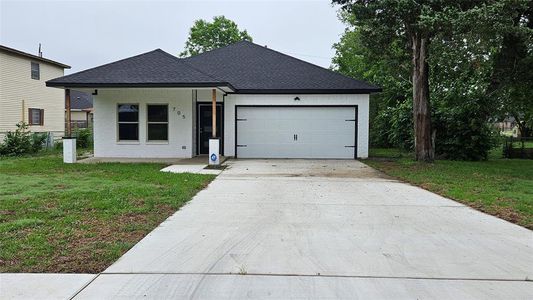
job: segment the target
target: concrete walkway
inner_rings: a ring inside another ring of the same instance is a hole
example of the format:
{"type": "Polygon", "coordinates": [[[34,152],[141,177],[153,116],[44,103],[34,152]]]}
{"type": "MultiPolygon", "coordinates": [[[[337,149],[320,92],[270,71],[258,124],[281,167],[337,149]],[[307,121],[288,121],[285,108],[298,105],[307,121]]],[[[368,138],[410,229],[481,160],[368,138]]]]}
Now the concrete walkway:
{"type": "Polygon", "coordinates": [[[20,299],[29,300],[33,299],[37,300],[48,299],[70,299],[86,286],[93,279],[98,275],[92,274],[56,274],[34,273],[2,273],[0,276],[0,299],[20,299]]]}
{"type": "Polygon", "coordinates": [[[300,298],[389,299],[531,299],[533,292],[533,256],[533,232],[413,186],[385,178],[372,169],[357,161],[263,160],[228,161],[229,167],[187,205],[163,223],[79,293],[75,299],[147,299],[178,298],[223,299],[261,298],[276,299],[300,298]]]}

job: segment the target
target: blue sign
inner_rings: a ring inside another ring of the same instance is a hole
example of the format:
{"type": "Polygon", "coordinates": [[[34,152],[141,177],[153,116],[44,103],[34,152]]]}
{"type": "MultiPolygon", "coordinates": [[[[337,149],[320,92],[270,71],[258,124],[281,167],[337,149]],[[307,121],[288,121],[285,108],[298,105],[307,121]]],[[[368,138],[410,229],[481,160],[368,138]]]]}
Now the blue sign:
{"type": "Polygon", "coordinates": [[[217,155],[213,153],[210,157],[211,161],[215,162],[217,159],[217,155]]]}

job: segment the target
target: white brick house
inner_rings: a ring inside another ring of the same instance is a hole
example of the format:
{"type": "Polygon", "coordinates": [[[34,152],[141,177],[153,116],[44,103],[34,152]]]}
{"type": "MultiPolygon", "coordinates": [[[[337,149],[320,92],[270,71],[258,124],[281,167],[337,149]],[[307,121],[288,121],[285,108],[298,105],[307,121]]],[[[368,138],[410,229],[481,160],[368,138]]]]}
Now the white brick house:
{"type": "Polygon", "coordinates": [[[368,134],[369,94],[381,90],[376,87],[249,42],[240,42],[235,44],[185,59],[180,59],[158,49],[150,52],[67,76],[48,81],[48,86],[77,90],[93,94],[94,114],[94,157],[108,157],[179,158],[208,154],[208,140],[215,134],[220,140],[222,155],[243,158],[364,158],[368,156],[368,134]],[[212,127],[214,111],[216,116],[216,129],[212,127]]]}

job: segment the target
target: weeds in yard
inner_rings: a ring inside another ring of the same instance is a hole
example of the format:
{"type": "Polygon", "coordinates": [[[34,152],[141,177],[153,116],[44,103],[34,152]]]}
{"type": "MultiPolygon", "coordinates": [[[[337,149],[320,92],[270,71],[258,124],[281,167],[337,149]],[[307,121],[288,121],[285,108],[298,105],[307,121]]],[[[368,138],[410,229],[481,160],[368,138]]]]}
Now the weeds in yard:
{"type": "Polygon", "coordinates": [[[94,164],[63,164],[60,157],[53,156],[0,159],[0,272],[67,272],[94,273],[102,271],[160,223],[178,209],[211,181],[215,177],[210,175],[184,174],[175,174],[158,172],[163,166],[159,164],[120,164],[116,163],[94,164]]]}

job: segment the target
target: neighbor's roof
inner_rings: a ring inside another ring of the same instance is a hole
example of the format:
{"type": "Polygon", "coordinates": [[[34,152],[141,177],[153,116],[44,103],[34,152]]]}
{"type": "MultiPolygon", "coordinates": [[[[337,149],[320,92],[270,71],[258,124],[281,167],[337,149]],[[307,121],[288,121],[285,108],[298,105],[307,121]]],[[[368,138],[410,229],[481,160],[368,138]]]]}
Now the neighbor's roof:
{"type": "Polygon", "coordinates": [[[143,54],[81,72],[48,81],[47,86],[72,87],[148,86],[178,86],[189,87],[212,86],[229,86],[237,93],[343,93],[350,94],[379,92],[380,88],[359,80],[354,79],[253,43],[247,41],[243,41],[184,59],[178,58],[159,49],[143,54]]]}
{"type": "Polygon", "coordinates": [[[230,82],[240,93],[303,93],[307,92],[316,93],[364,93],[377,92],[382,89],[365,82],[351,78],[265,47],[247,41],[243,41],[231,45],[190,57],[185,59],[186,62],[203,71],[222,80],[230,82]]]}
{"type": "Polygon", "coordinates": [[[0,50],[10,53],[29,58],[33,60],[41,61],[44,62],[58,66],[62,68],[68,69],[72,68],[70,66],[62,63],[45,58],[25,52],[15,49],[1,45],[0,46],[0,50]]]}
{"type": "Polygon", "coordinates": [[[71,102],[71,109],[78,109],[83,110],[92,109],[93,105],[93,99],[91,94],[86,93],[74,90],[72,90],[70,94],[71,102]]]}
{"type": "Polygon", "coordinates": [[[47,81],[47,86],[71,87],[128,87],[132,86],[143,87],[177,87],[230,86],[228,83],[221,81],[198,70],[186,63],[182,60],[160,49],[157,49],[152,51],[104,65],[69,75],[47,81]]]}

